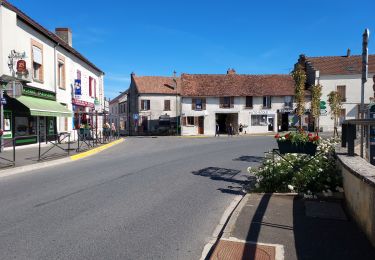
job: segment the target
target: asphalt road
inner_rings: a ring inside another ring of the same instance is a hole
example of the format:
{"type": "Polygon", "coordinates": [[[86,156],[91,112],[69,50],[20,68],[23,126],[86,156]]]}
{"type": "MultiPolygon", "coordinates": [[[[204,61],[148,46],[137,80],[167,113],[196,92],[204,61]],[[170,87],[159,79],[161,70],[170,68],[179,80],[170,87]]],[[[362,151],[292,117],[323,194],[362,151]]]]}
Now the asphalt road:
{"type": "Polygon", "coordinates": [[[270,149],[275,143],[272,137],[196,138],[160,137],[158,138],[127,138],[125,142],[93,156],[57,167],[0,178],[0,259],[199,259],[203,248],[219,221],[221,216],[241,187],[240,181],[246,178],[246,168],[257,163],[258,159],[263,156],[264,151],[270,149]]]}

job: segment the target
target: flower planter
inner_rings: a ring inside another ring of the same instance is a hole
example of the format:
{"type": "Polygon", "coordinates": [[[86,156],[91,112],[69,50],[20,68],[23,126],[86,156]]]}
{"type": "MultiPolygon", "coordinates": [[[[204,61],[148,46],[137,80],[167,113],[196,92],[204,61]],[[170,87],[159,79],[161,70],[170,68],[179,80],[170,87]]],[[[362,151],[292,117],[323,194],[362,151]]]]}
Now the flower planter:
{"type": "Polygon", "coordinates": [[[293,143],[289,140],[284,140],[286,141],[277,141],[279,149],[279,151],[281,154],[292,153],[300,153],[307,154],[312,156],[316,154],[317,145],[311,142],[303,143],[293,143]]]}

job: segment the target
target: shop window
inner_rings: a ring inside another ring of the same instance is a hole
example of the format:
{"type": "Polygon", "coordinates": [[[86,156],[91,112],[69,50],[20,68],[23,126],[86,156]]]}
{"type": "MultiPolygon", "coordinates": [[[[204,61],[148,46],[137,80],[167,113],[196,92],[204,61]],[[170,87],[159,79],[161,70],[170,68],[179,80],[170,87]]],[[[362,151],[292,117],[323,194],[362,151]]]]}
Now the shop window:
{"type": "Polygon", "coordinates": [[[145,111],[150,110],[150,100],[141,100],[141,110],[145,111]]]}
{"type": "Polygon", "coordinates": [[[252,108],[253,106],[253,97],[251,96],[246,96],[246,106],[244,107],[248,108],[252,108]]]}
{"type": "Polygon", "coordinates": [[[31,40],[32,48],[32,75],[34,80],[36,81],[43,82],[43,45],[33,40],[31,40]]]}
{"type": "Polygon", "coordinates": [[[263,99],[263,108],[271,108],[271,96],[264,96],[263,99]]]}
{"type": "Polygon", "coordinates": [[[164,100],[164,111],[170,111],[171,110],[170,105],[170,100],[164,100]]]}
{"type": "Polygon", "coordinates": [[[267,116],[265,115],[251,115],[251,125],[254,126],[267,126],[267,116]]]}

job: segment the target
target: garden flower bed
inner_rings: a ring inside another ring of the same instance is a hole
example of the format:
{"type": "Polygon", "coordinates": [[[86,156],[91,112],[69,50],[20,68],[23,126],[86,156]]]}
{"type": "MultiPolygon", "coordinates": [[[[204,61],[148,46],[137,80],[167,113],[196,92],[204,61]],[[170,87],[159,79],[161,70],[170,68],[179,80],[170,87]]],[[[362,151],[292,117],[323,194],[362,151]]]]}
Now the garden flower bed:
{"type": "Polygon", "coordinates": [[[289,141],[298,145],[309,143],[317,145],[318,154],[314,157],[301,153],[286,153],[282,156],[287,160],[284,160],[281,156],[275,155],[274,158],[265,158],[261,166],[257,168],[248,168],[249,173],[253,174],[256,178],[256,183],[253,191],[258,192],[265,192],[269,193],[278,192],[294,192],[306,194],[315,194],[319,193],[330,194],[336,191],[342,192],[342,179],[337,168],[334,156],[335,149],[334,148],[338,140],[330,139],[325,140],[312,136],[294,136],[294,138],[292,133],[288,136],[275,136],[278,142],[284,142],[289,141]],[[311,160],[306,164],[307,156],[311,160]],[[300,140],[304,138],[302,141],[296,141],[296,139],[300,140]]]}

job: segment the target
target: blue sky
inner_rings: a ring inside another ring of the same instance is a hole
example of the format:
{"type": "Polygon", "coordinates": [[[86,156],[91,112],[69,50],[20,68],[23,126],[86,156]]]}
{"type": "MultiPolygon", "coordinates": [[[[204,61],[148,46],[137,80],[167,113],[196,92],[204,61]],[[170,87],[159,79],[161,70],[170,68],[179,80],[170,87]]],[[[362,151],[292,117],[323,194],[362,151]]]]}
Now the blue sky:
{"type": "Polygon", "coordinates": [[[264,1],[238,0],[225,1],[221,0],[152,0],[146,1],[140,0],[132,1],[66,0],[62,1],[40,0],[27,1],[23,0],[11,0],[9,1],[47,28],[53,31],[55,27],[70,27],[73,32],[73,46],[105,72],[105,96],[112,98],[129,86],[130,73],[134,71],[138,75],[156,75],[171,76],[175,69],[178,73],[208,73],[223,74],[229,68],[234,68],[238,73],[255,74],[289,73],[301,53],[311,56],[345,55],[347,48],[351,48],[353,54],[360,54],[362,34],[365,28],[370,28],[370,37],[369,52],[375,54],[375,1],[317,0],[313,1],[275,0],[264,1]]]}

